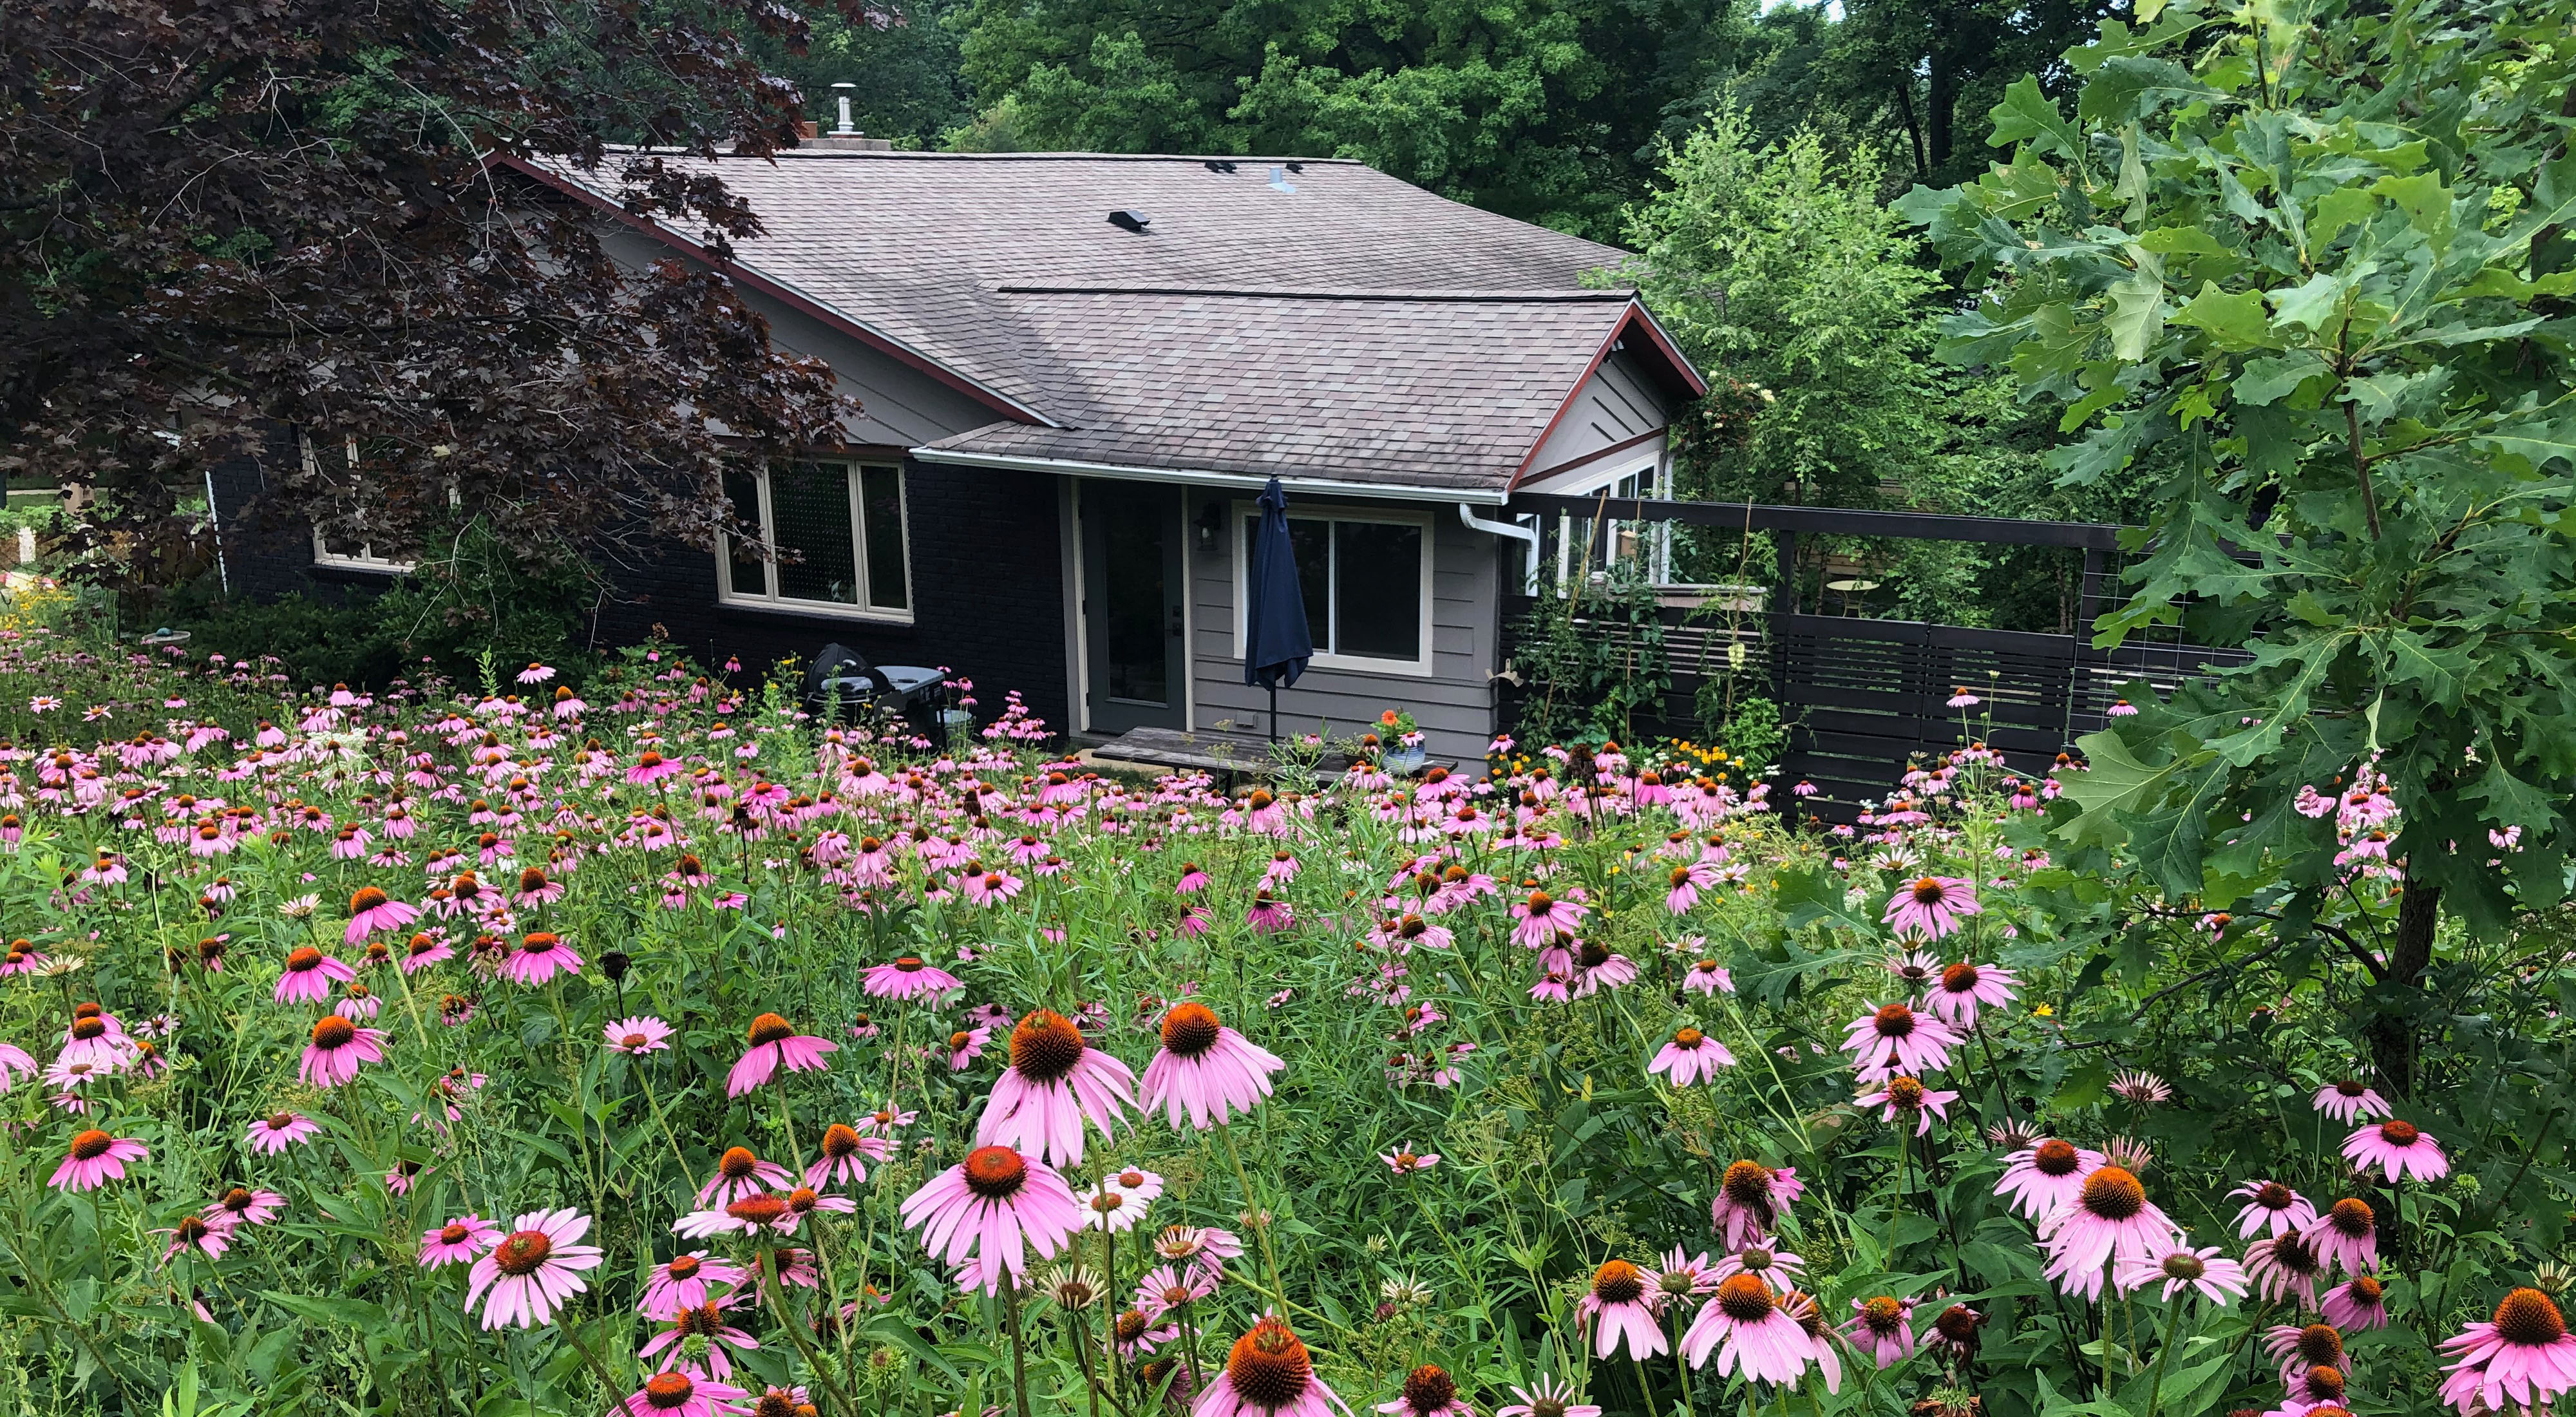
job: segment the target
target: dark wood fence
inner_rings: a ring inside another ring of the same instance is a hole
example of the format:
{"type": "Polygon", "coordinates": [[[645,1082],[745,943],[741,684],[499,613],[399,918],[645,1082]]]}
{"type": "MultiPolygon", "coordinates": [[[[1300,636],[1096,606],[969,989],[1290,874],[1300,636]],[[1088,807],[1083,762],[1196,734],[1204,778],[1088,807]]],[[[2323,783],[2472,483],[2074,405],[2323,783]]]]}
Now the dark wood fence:
{"type": "MultiPolygon", "coordinates": [[[[2018,521],[1920,514],[1582,497],[1521,496],[1506,513],[1540,515],[1541,588],[1553,585],[1561,516],[1595,522],[1674,522],[1771,534],[1780,549],[1773,609],[1730,614],[1666,607],[1659,614],[1672,684],[1662,713],[1637,724],[1639,731],[1690,737],[1704,732],[1692,709],[1699,687],[1712,676],[1729,672],[1730,643],[1744,645],[1742,677],[1766,686],[1790,729],[1779,776],[1783,787],[1805,779],[1821,790],[1807,810],[1842,818],[1894,787],[1908,765],[1976,740],[1996,749],[2019,771],[2042,774],[2077,737],[2101,728],[2123,688],[2143,680],[2165,693],[2189,678],[2245,660],[2244,651],[2178,643],[2129,643],[2110,651],[2093,648],[2088,633],[2061,635],[1805,612],[1796,602],[1796,539],[1802,534],[2067,547],[2085,554],[2080,630],[2117,602],[2121,528],[2098,524],[2018,521]],[[1973,708],[1949,706],[1961,688],[1980,700],[1973,708]]],[[[1577,618],[1578,632],[1597,641],[1636,641],[1635,628],[1617,620],[1577,618]]],[[[1516,630],[1539,599],[1523,597],[1506,604],[1507,625],[1516,630]]],[[[1524,686],[1506,690],[1507,720],[1516,716],[1524,686]]]]}

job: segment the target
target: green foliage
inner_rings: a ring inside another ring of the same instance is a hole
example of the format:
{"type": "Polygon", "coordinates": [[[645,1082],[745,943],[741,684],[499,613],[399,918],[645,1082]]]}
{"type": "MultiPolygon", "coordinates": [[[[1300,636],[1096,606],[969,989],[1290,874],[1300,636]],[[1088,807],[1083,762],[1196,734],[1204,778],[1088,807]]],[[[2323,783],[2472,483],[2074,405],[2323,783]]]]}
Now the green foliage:
{"type": "Polygon", "coordinates": [[[806,114],[828,133],[837,123],[837,99],[845,94],[852,103],[853,126],[869,136],[891,139],[899,148],[930,148],[971,121],[974,113],[960,69],[962,35],[955,19],[963,13],[961,0],[928,0],[899,7],[870,7],[867,19],[854,21],[827,9],[810,15],[812,33],[802,53],[773,42],[763,47],[771,71],[794,82],[803,92],[806,114]],[[849,90],[834,90],[838,83],[852,84],[849,90]]]}
{"type": "Polygon", "coordinates": [[[1635,568],[1625,565],[1578,583],[1565,594],[1542,596],[1515,630],[1515,667],[1522,676],[1522,709],[1516,732],[1536,743],[1624,740],[1633,734],[1637,714],[1660,715],[1673,678],[1658,592],[1635,568]]]}

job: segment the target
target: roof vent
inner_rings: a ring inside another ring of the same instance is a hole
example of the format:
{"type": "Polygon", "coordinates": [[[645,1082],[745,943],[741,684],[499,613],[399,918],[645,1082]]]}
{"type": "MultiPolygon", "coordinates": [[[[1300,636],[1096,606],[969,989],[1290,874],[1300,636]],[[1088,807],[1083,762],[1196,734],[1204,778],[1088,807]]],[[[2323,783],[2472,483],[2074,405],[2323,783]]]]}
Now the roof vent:
{"type": "Polygon", "coordinates": [[[1144,233],[1152,219],[1145,212],[1129,209],[1118,209],[1110,212],[1107,218],[1109,223],[1131,232],[1144,233]]]}
{"type": "Polygon", "coordinates": [[[1303,172],[1303,162],[1290,161],[1284,164],[1286,171],[1293,174],[1303,172]]]}
{"type": "Polygon", "coordinates": [[[1275,190],[1285,193],[1294,193],[1298,188],[1286,177],[1286,168],[1275,165],[1269,168],[1268,186],[1275,190]]]}
{"type": "Polygon", "coordinates": [[[1210,159],[1202,162],[1206,169],[1213,173],[1230,174],[1237,170],[1237,166],[1232,160],[1210,159]]]}

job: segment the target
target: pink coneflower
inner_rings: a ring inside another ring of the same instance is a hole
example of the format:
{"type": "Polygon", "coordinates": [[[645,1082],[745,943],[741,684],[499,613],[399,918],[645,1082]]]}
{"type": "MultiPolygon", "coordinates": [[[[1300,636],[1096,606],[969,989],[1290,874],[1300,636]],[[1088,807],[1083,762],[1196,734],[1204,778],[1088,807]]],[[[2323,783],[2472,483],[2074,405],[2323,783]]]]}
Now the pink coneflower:
{"type": "Polygon", "coordinates": [[[793,1179],[786,1167],[760,1159],[746,1147],[733,1146],[719,1156],[716,1172],[696,1196],[700,1205],[722,1207],[741,1199],[783,1187],[793,1179]]]}
{"type": "Polygon", "coordinates": [[[2346,1274],[2361,1274],[2376,1268],[2377,1251],[2376,1216],[2371,1206],[2363,1200],[2348,1198],[2336,1201],[2303,1231],[2303,1237],[2322,1265],[2341,1268],[2346,1274]]]}
{"type": "Polygon", "coordinates": [[[1577,1402],[1572,1388],[1554,1376],[1541,1376],[1529,1387],[1512,1386],[1511,1391],[1520,1401],[1496,1408],[1495,1417],[1601,1417],[1602,1408],[1597,1405],[1577,1402]]]}
{"type": "Polygon", "coordinates": [[[2074,1202],[2061,1207],[2037,1223],[2038,1238],[2049,1247],[2051,1262],[2043,1274],[2060,1282],[2064,1292],[2092,1299],[2100,1297],[2108,1267],[2114,1262],[2160,1255],[2175,1243],[2179,1228],[2150,1200],[2136,1176],[2126,1169],[2106,1163],[2086,1177],[2074,1202]]]}
{"type": "Polygon", "coordinates": [[[149,1156],[148,1150],[139,1140],[115,1138],[103,1130],[93,1128],[80,1131],[72,1139],[65,1157],[48,1182],[53,1188],[77,1192],[93,1190],[110,1180],[124,1179],[126,1162],[141,1162],[149,1156]]]}
{"type": "Polygon", "coordinates": [[[1415,1153],[1406,1142],[1390,1153],[1381,1153],[1380,1157],[1398,1176],[1408,1176],[1437,1166],[1441,1159],[1437,1153],[1415,1153]]]}
{"type": "Polygon", "coordinates": [[[1694,862],[1686,865],[1673,868],[1668,879],[1668,892],[1665,902],[1668,912],[1675,915],[1685,914],[1698,903],[1701,891],[1714,885],[1719,877],[1716,865],[1703,862],[1694,862]]]}
{"type": "Polygon", "coordinates": [[[738,1400],[748,1396],[747,1390],[732,1386],[696,1369],[682,1367],[665,1370],[648,1379],[641,1389],[621,1400],[620,1408],[627,1417],[726,1417],[755,1411],[738,1400]]]}
{"type": "Polygon", "coordinates": [[[607,1024],[603,1031],[605,1043],[613,1051],[636,1056],[667,1049],[673,1029],[665,1022],[654,1016],[636,1016],[607,1024]]]}
{"type": "Polygon", "coordinates": [[[927,964],[918,957],[907,956],[870,968],[863,977],[862,988],[869,996],[906,1001],[940,994],[962,987],[961,981],[952,974],[927,964]]]}
{"type": "Polygon", "coordinates": [[[449,1220],[442,1226],[423,1232],[420,1242],[419,1266],[424,1269],[435,1269],[454,1264],[471,1262],[495,1246],[503,1235],[499,1226],[472,1212],[449,1220]]]}
{"type": "Polygon", "coordinates": [[[677,774],[683,770],[679,762],[665,757],[657,751],[649,749],[641,753],[625,775],[626,781],[633,785],[650,785],[677,774]]]}
{"type": "Polygon", "coordinates": [[[1159,1175],[1132,1168],[1105,1178],[1080,1197],[1084,1213],[1084,1228],[1116,1233],[1131,1230],[1144,1220],[1151,1202],[1162,1193],[1163,1181],[1159,1175]]]}
{"type": "Polygon", "coordinates": [[[888,1143],[882,1138],[866,1136],[847,1124],[833,1123],[826,1127],[820,1142],[820,1158],[807,1167],[804,1177],[807,1186],[819,1187],[836,1180],[855,1185],[865,1181],[867,1174],[866,1161],[882,1162],[889,1152],[888,1143]]]}
{"type": "Polygon", "coordinates": [[[41,1069],[35,1059],[24,1050],[12,1044],[0,1043],[0,1094],[5,1094],[19,1077],[36,1075],[41,1069]]]}
{"type": "Polygon", "coordinates": [[[282,1194],[272,1191],[233,1187],[224,1193],[209,1209],[209,1218],[234,1228],[244,1225],[258,1226],[270,1223],[283,1209],[286,1200],[282,1194]]]}
{"type": "Polygon", "coordinates": [[[1509,912],[1518,922],[1512,930],[1512,941],[1532,949],[1544,948],[1561,935],[1571,935],[1589,909],[1576,901],[1556,899],[1544,891],[1532,891],[1525,901],[1511,906],[1509,912]]]}
{"type": "Polygon", "coordinates": [[[1002,1273],[1025,1273],[1025,1248],[1033,1247],[1040,1258],[1050,1258],[1069,1245],[1083,1218],[1078,1202],[1059,1172],[1009,1146],[986,1144],[972,1151],[964,1161],[932,1178],[901,1203],[900,1214],[906,1226],[920,1228],[925,1248],[952,1267],[963,1267],[970,1258],[979,1258],[985,1293],[997,1293],[1002,1273]]]}
{"type": "Polygon", "coordinates": [[[1704,1365],[1714,1349],[1720,1377],[1739,1371],[1749,1384],[1759,1379],[1784,1386],[1795,1383],[1815,1356],[1815,1345],[1799,1322],[1782,1309],[1777,1296],[1765,1280],[1752,1274],[1739,1274],[1722,1281],[1684,1335],[1681,1352],[1695,1367],[1704,1365]]]}
{"type": "Polygon", "coordinates": [[[292,1146],[305,1143],[319,1131],[318,1124],[309,1118],[292,1112],[281,1111],[253,1122],[248,1128],[245,1139],[254,1151],[264,1155],[279,1155],[292,1146]]]}
{"type": "Polygon", "coordinates": [[[1441,1367],[1425,1363],[1408,1372],[1396,1400],[1377,1405],[1376,1411],[1401,1417],[1474,1417],[1473,1409],[1460,1396],[1456,1381],[1441,1367]]]}
{"type": "Polygon", "coordinates": [[[354,1080],[363,1064],[383,1061],[383,1030],[361,1027],[337,1015],[326,1015],[313,1026],[308,1046],[302,1053],[298,1076],[311,1085],[322,1088],[340,1087],[354,1080]]]}
{"type": "Polygon", "coordinates": [[[757,1351],[761,1345],[747,1332],[732,1325],[724,1315],[731,1299],[716,1299],[680,1309],[671,1320],[671,1325],[639,1349],[638,1358],[649,1359],[662,1354],[661,1368],[665,1371],[686,1371],[684,1355],[690,1339],[703,1340],[706,1366],[719,1379],[732,1376],[732,1350],[757,1351]]]}
{"type": "Polygon", "coordinates": [[[2296,1390],[2300,1376],[2320,1367],[2335,1368],[2348,1375],[2352,1365],[2342,1334],[2332,1325],[2323,1322],[2304,1325],[2278,1325],[2265,1332],[2266,1353],[2279,1364],[2282,1383],[2296,1390]]]}
{"type": "Polygon", "coordinates": [[[1246,911],[1245,920],[1250,927],[1260,933],[1280,933],[1290,928],[1294,922],[1294,909],[1290,902],[1276,898],[1270,888],[1264,887],[1256,891],[1253,901],[1246,911]]]}
{"type": "Polygon", "coordinates": [[[1635,981],[1639,973],[1635,962],[1595,940],[1583,940],[1575,949],[1573,958],[1574,970],[1573,998],[1589,997],[1604,988],[1618,988],[1635,981]]]}
{"type": "Polygon", "coordinates": [[[1347,1414],[1350,1410],[1315,1373],[1310,1354],[1282,1319],[1266,1315],[1232,1345],[1223,1368],[1194,1402],[1191,1417],[1328,1417],[1335,1407],[1347,1414]]]}
{"type": "Polygon", "coordinates": [[[1736,1160],[1724,1171],[1716,1198],[1712,1201],[1712,1224],[1729,1250],[1740,1250],[1766,1238],[1777,1221],[1804,1191],[1804,1183],[1795,1179],[1795,1167],[1771,1168],[1750,1160],[1736,1160]]]}
{"type": "Polygon", "coordinates": [[[518,947],[503,963],[500,971],[503,977],[524,986],[534,987],[546,984],[559,973],[578,975],[582,966],[583,960],[556,934],[541,931],[525,934],[518,947]]]}
{"type": "Polygon", "coordinates": [[[174,1227],[166,1230],[155,1230],[151,1233],[168,1235],[172,1238],[160,1261],[165,1265],[182,1253],[193,1250],[209,1259],[219,1258],[230,1245],[230,1231],[221,1224],[210,1222],[207,1218],[193,1214],[181,1218],[174,1227]]]}
{"type": "Polygon", "coordinates": [[[769,1082],[782,1065],[790,1072],[825,1069],[825,1057],[840,1046],[820,1037],[798,1035],[786,1020],[773,1012],[756,1015],[747,1031],[749,1048],[728,1073],[727,1096],[737,1097],[769,1082]]]}
{"type": "Polygon", "coordinates": [[[946,1060],[952,1071],[964,1071],[981,1055],[990,1037],[990,1027],[978,1026],[953,1032],[946,1042],[946,1060]]]}
{"type": "Polygon", "coordinates": [[[2367,1084],[2356,1080],[2346,1079],[2320,1089],[2312,1097],[2313,1110],[2351,1127],[2364,1119],[2391,1117],[2393,1110],[2385,1099],[2367,1084]]]}
{"type": "MultiPolygon", "coordinates": [[[[1705,1251],[1694,1256],[1681,1246],[1676,1246],[1664,1254],[1659,1265],[1644,1271],[1648,1285],[1655,1295],[1655,1306],[1660,1310],[1676,1305],[1693,1306],[1729,1273],[1740,1272],[1738,1257],[1732,1255],[1713,1265],[1705,1251]]],[[[1766,1268],[1771,1257],[1764,1255],[1766,1268]]]]}
{"type": "Polygon", "coordinates": [[[2326,1276],[2326,1269],[2301,1235],[2284,1234],[2253,1242],[2247,1249],[2244,1266],[2267,1303],[2294,1304],[2298,1309],[2314,1308],[2317,1303],[2317,1284],[2326,1276]]]}
{"type": "Polygon", "coordinates": [[[2172,1100],[2172,1090],[2164,1080],[2152,1073],[2129,1069],[2116,1074],[2107,1086],[2110,1092],[2140,1108],[2161,1105],[2172,1100]]]}
{"type": "Polygon", "coordinates": [[[1597,1357],[1607,1360],[1624,1341],[1632,1358],[1641,1362],[1665,1351],[1667,1346],[1655,1313],[1656,1296],[1638,1265],[1614,1258],[1601,1265],[1578,1305],[1578,1327],[1593,1327],[1597,1357]]]}
{"type": "Polygon", "coordinates": [[[353,946],[375,931],[399,929],[417,919],[420,913],[417,907],[392,899],[381,889],[372,886],[361,888],[352,895],[349,908],[351,917],[343,939],[353,946]]]}
{"type": "Polygon", "coordinates": [[[513,894],[512,901],[525,911],[559,902],[568,889],[564,882],[549,878],[543,869],[533,866],[522,869],[518,890],[513,894]]]}
{"type": "Polygon", "coordinates": [[[2376,1167],[2382,1169],[2392,1185],[2407,1177],[2428,1182],[2443,1177],[2449,1170],[2447,1159],[2436,1141],[2409,1122],[2393,1119],[2358,1128],[2344,1142],[2341,1153],[2359,1171],[2366,1173],[2376,1167]]]}
{"type": "Polygon", "coordinates": [[[1078,1027],[1061,1015],[1041,1008],[1023,1017],[1011,1033],[1009,1065],[992,1090],[977,1126],[978,1144],[1002,1144],[1055,1166],[1078,1163],[1084,1154],[1086,1119],[1109,1135],[1122,1112],[1135,1105],[1136,1078],[1131,1069],[1110,1054],[1087,1045],[1078,1027]]]}
{"type": "Polygon", "coordinates": [[[1734,992],[1734,985],[1729,972],[1712,959],[1703,958],[1695,961],[1684,974],[1682,988],[1687,992],[1697,992],[1712,995],[1734,992]]]}
{"type": "Polygon", "coordinates": [[[1928,1006],[1935,1015],[1961,1029],[1974,1029],[1980,1006],[2001,1008],[2017,996],[2017,979],[2009,970],[1963,962],[1949,965],[1924,989],[1928,1006]]]}
{"type": "Polygon", "coordinates": [[[1926,1135],[1935,1117],[1946,1120],[1946,1105],[1960,1096],[1957,1091],[1929,1089],[1913,1077],[1898,1075],[1886,1079],[1880,1090],[1857,1098],[1854,1105],[1863,1109],[1883,1108],[1882,1120],[1891,1125],[1901,1125],[1901,1119],[1910,1118],[1914,1123],[1914,1136],[1926,1135]]]}
{"type": "Polygon", "coordinates": [[[469,1311],[488,1288],[491,1294],[482,1312],[482,1327],[487,1331],[510,1325],[533,1328],[549,1322],[560,1305],[589,1287],[579,1273],[599,1266],[603,1256],[597,1247],[578,1244],[590,1227],[590,1219],[569,1208],[548,1212],[529,1212],[516,1217],[515,1230],[474,1263],[465,1302],[469,1311]]]}
{"type": "Polygon", "coordinates": [[[1647,1069],[1650,1075],[1665,1074],[1676,1088],[1715,1078],[1719,1069],[1735,1065],[1735,1060],[1727,1049],[1696,1027],[1679,1028],[1654,1057],[1647,1069]]]}
{"type": "Polygon", "coordinates": [[[2078,1200],[2086,1177],[2106,1162],[2101,1153],[2048,1137],[2012,1154],[1994,1193],[2010,1198],[2011,1208],[2036,1222],[2078,1200]]]}
{"type": "Polygon", "coordinates": [[[1152,1355],[1158,1348],[1179,1338],[1181,1331],[1177,1324],[1154,1327],[1153,1321],[1140,1310],[1128,1309],[1119,1313],[1113,1322],[1112,1335],[1118,1356],[1129,1361],[1152,1355]]]}
{"type": "Polygon", "coordinates": [[[1853,1052],[1857,1078],[1863,1084],[1879,1082],[1898,1072],[1918,1077],[1947,1066],[1950,1048],[1961,1042],[1958,1033],[1937,1017],[1921,1013],[1903,1002],[1877,1006],[1846,1027],[1845,1051],[1853,1052]]]}
{"type": "Polygon", "coordinates": [[[1881,1371],[1912,1355],[1916,1341],[1911,1322],[1915,1299],[1879,1296],[1852,1300],[1854,1316],[1841,1331],[1856,1350],[1870,1358],[1881,1371]]]}
{"type": "Polygon", "coordinates": [[[1967,879],[1925,876],[1893,895],[1887,903],[1882,919],[1901,937],[1916,937],[1937,940],[1956,932],[1962,919],[1981,913],[1973,882],[1967,879]]]}
{"type": "Polygon", "coordinates": [[[1226,1262],[1243,1255],[1243,1246],[1238,1236],[1220,1228],[1171,1225],[1155,1237],[1151,1247],[1157,1255],[1167,1260],[1190,1263],[1212,1274],[1221,1275],[1226,1262]]]}
{"type": "Polygon", "coordinates": [[[709,1285],[733,1286],[742,1283],[749,1271],[725,1260],[709,1258],[704,1250],[680,1255],[653,1268],[638,1307],[638,1314],[657,1322],[672,1323],[682,1311],[699,1307],[709,1302],[709,1285]]]}
{"type": "Polygon", "coordinates": [[[1185,1306],[1201,1302],[1216,1294],[1219,1282],[1219,1272],[1200,1266],[1167,1264],[1153,1268],[1139,1283],[1136,1293],[1136,1308],[1150,1320],[1158,1319],[1185,1306]]]}
{"type": "Polygon", "coordinates": [[[2373,1274],[2356,1274],[2326,1293],[2321,1308],[2324,1319],[2338,1328],[2357,1331],[2385,1327],[2389,1320],[2384,1283],[2373,1274]]]}
{"type": "Polygon", "coordinates": [[[453,947],[445,940],[426,933],[419,933],[412,936],[399,963],[402,973],[407,976],[453,957],[453,947]]]}
{"type": "Polygon", "coordinates": [[[1217,1015],[1204,1004],[1183,1001],[1165,1012],[1159,1031],[1162,1044],[1143,1075],[1139,1104],[1140,1111],[1164,1110],[1168,1125],[1178,1130],[1186,1114],[1190,1125],[1199,1130],[1227,1123],[1235,1113],[1247,1113],[1272,1090],[1269,1075],[1285,1067],[1284,1061],[1249,1041],[1242,1033],[1222,1024],[1217,1015]]]}
{"type": "Polygon", "coordinates": [[[2161,1298],[2170,1304],[2184,1290],[2196,1291],[2209,1303],[2224,1305],[2247,1291],[2248,1279],[2239,1263],[2223,1257],[2217,1247],[2195,1250],[2179,1245],[2158,1257],[2133,1259],[2116,1267],[2113,1279],[2115,1289],[2128,1294],[2151,1284],[2162,1283],[2161,1298]]]}
{"type": "Polygon", "coordinates": [[[1183,863],[1173,889],[1176,895],[1187,895],[1196,893],[1208,887],[1210,877],[1195,863],[1183,863]]]}
{"type": "Polygon", "coordinates": [[[2312,1203],[2286,1184],[2270,1180],[2248,1182],[2230,1192],[2231,1196],[2244,1197],[2247,1202],[2237,1215],[2240,1239],[2252,1239],[2259,1230],[2276,1237],[2303,1230],[2316,1221],[2317,1213],[2312,1203]]]}
{"type": "Polygon", "coordinates": [[[2497,1306],[2490,1321],[2468,1324],[2461,1333],[2443,1341],[2440,1347],[2458,1356],[2442,1384],[2441,1400],[2457,1407],[2462,1414],[2509,1411],[2508,1401],[2529,1411],[2541,1407],[2576,1385],[2576,1337],[2570,1337],[2559,1307],[2539,1289],[2524,1287],[2511,1290],[2497,1306]]]}
{"type": "Polygon", "coordinates": [[[353,981],[357,975],[352,967],[314,947],[304,946],[291,951],[273,993],[274,1000],[283,1003],[321,1003],[328,999],[337,984],[353,981]]]}
{"type": "Polygon", "coordinates": [[[797,1186],[782,1193],[783,1211],[775,1226],[781,1233],[794,1234],[804,1220],[819,1211],[846,1214],[855,1213],[857,1202],[853,1197],[833,1194],[824,1194],[809,1186],[797,1186]]]}

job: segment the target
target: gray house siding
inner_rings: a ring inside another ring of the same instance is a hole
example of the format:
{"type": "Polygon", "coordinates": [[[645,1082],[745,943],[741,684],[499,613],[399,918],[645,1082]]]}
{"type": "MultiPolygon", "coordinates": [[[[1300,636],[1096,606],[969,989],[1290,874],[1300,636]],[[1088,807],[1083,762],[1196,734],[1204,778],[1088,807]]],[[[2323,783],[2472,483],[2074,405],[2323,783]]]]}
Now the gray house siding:
{"type": "Polygon", "coordinates": [[[1671,419],[1667,400],[1647,375],[1634,351],[1623,350],[1612,353],[1587,377],[1529,465],[1533,477],[1662,430],[1671,419]]]}
{"type": "MultiPolygon", "coordinates": [[[[1427,514],[1432,550],[1432,671],[1428,676],[1315,667],[1279,695],[1282,732],[1314,732],[1320,725],[1339,736],[1373,729],[1382,710],[1408,709],[1426,733],[1434,757],[1479,763],[1494,731],[1492,674],[1496,667],[1499,615],[1497,538],[1463,526],[1452,503],[1333,501],[1333,508],[1427,514]]],[[[1193,727],[1206,731],[1230,725],[1238,731],[1267,732],[1267,691],[1245,684],[1236,639],[1237,539],[1229,535],[1210,548],[1193,550],[1190,560],[1193,727]]],[[[1189,510],[1193,521],[1214,501],[1231,517],[1242,505],[1232,495],[1194,494],[1189,510]]]]}

